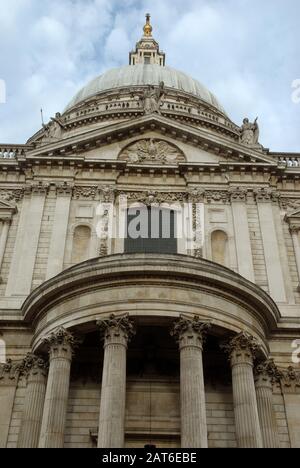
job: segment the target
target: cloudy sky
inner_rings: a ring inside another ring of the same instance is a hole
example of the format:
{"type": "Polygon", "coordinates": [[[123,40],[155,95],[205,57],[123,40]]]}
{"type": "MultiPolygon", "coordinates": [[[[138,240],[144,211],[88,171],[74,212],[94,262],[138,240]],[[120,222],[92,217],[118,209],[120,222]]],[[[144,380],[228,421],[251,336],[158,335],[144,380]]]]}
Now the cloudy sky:
{"type": "Polygon", "coordinates": [[[215,93],[233,121],[240,124],[244,116],[254,119],[259,116],[261,127],[261,142],[274,151],[300,151],[300,104],[292,101],[292,82],[300,78],[300,0],[60,0],[0,0],[0,80],[5,80],[7,93],[6,104],[0,103],[0,143],[23,143],[40,128],[40,108],[44,108],[45,120],[62,110],[77,91],[92,78],[109,68],[127,64],[129,51],[141,36],[145,13],[149,11],[152,15],[154,35],[167,55],[167,64],[186,72],[199,80],[215,93]]]}

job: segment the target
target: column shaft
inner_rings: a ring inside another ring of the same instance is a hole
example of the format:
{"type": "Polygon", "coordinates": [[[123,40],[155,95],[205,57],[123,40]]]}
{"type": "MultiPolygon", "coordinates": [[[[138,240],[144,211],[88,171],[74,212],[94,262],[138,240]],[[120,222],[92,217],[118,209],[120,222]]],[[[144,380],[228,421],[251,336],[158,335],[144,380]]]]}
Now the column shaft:
{"type": "Polygon", "coordinates": [[[255,382],[257,399],[258,411],[263,441],[264,448],[279,448],[279,440],[278,427],[273,402],[273,382],[277,379],[279,374],[273,361],[269,360],[257,366],[256,371],[255,382]]]}
{"type": "Polygon", "coordinates": [[[28,371],[26,392],[20,432],[18,440],[18,448],[38,448],[44,405],[46,389],[46,364],[40,359],[30,356],[25,359],[25,366],[27,360],[27,365],[31,367],[28,371]]]}
{"type": "Polygon", "coordinates": [[[128,341],[133,333],[133,326],[128,317],[115,318],[113,314],[109,320],[98,322],[104,333],[104,357],[99,420],[98,448],[124,448],[125,428],[126,380],[126,363],[127,347],[128,341]]]}
{"type": "Polygon", "coordinates": [[[254,339],[245,333],[242,333],[233,339],[226,348],[229,353],[231,362],[232,372],[233,397],[236,431],[236,437],[239,448],[263,448],[258,412],[253,371],[253,362],[254,354],[258,347],[254,339]]]}
{"type": "Polygon", "coordinates": [[[181,409],[181,448],[207,448],[208,446],[205,393],[202,356],[203,344],[206,332],[210,325],[199,321],[198,317],[191,319],[181,317],[175,324],[172,335],[176,337],[179,343],[180,351],[180,387],[181,409]]]}
{"type": "Polygon", "coordinates": [[[206,408],[202,356],[202,352],[201,348],[191,346],[182,348],[180,354],[180,381],[181,403],[181,431],[182,435],[181,444],[181,448],[207,448],[208,445],[207,438],[206,408]]]}
{"type": "Polygon", "coordinates": [[[65,330],[62,329],[52,334],[47,340],[50,347],[50,363],[43,416],[39,448],[63,448],[64,444],[64,434],[69,392],[70,376],[70,372],[72,356],[73,339],[72,335],[65,330]]]}
{"type": "Polygon", "coordinates": [[[232,376],[233,394],[237,441],[240,448],[262,448],[262,443],[255,390],[253,375],[253,367],[246,363],[237,364],[232,366],[232,376]]]}

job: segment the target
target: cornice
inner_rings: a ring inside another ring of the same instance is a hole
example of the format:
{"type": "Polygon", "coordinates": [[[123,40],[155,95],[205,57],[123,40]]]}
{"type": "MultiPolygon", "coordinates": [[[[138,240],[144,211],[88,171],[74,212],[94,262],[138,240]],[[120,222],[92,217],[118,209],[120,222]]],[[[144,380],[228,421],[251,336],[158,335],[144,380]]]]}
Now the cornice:
{"type": "Polygon", "coordinates": [[[164,135],[172,137],[172,139],[182,141],[197,147],[205,151],[209,151],[224,156],[228,160],[234,160],[248,162],[258,162],[263,163],[269,166],[278,167],[278,162],[269,156],[260,151],[246,147],[225,137],[213,134],[209,131],[205,129],[199,129],[185,125],[180,122],[174,123],[162,116],[157,115],[139,117],[133,121],[110,125],[104,128],[93,130],[89,132],[61,140],[57,143],[46,145],[35,149],[27,153],[27,160],[35,157],[54,156],[66,156],[70,155],[74,156],[92,149],[113,143],[114,141],[118,141],[143,134],[148,131],[157,131],[164,135]]]}

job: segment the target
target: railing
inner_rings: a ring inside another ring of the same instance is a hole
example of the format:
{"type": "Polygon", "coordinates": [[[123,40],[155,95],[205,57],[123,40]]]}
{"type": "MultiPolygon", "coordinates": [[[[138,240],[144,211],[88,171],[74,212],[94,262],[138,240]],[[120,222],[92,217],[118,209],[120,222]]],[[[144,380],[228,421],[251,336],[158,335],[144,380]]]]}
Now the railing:
{"type": "Polygon", "coordinates": [[[0,143],[0,159],[16,159],[17,156],[24,156],[29,147],[26,145],[1,145],[0,143]]]}
{"type": "Polygon", "coordinates": [[[281,165],[285,165],[287,167],[291,167],[300,168],[300,156],[298,157],[286,156],[282,156],[280,157],[279,158],[279,162],[281,165]]]}

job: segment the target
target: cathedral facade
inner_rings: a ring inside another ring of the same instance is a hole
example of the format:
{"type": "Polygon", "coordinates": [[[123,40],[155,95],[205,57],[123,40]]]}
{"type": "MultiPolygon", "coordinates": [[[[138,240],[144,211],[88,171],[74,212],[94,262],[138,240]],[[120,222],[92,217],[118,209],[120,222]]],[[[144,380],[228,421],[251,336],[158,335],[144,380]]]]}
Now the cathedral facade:
{"type": "Polygon", "coordinates": [[[192,77],[166,66],[166,57],[153,37],[148,14],[143,36],[129,56],[129,65],[108,71],[84,87],[70,103],[24,145],[0,145],[0,447],[9,448],[134,448],[153,446],[160,448],[300,448],[300,154],[274,153],[260,144],[259,120],[245,119],[241,127],[232,122],[214,95],[192,77]]]}

